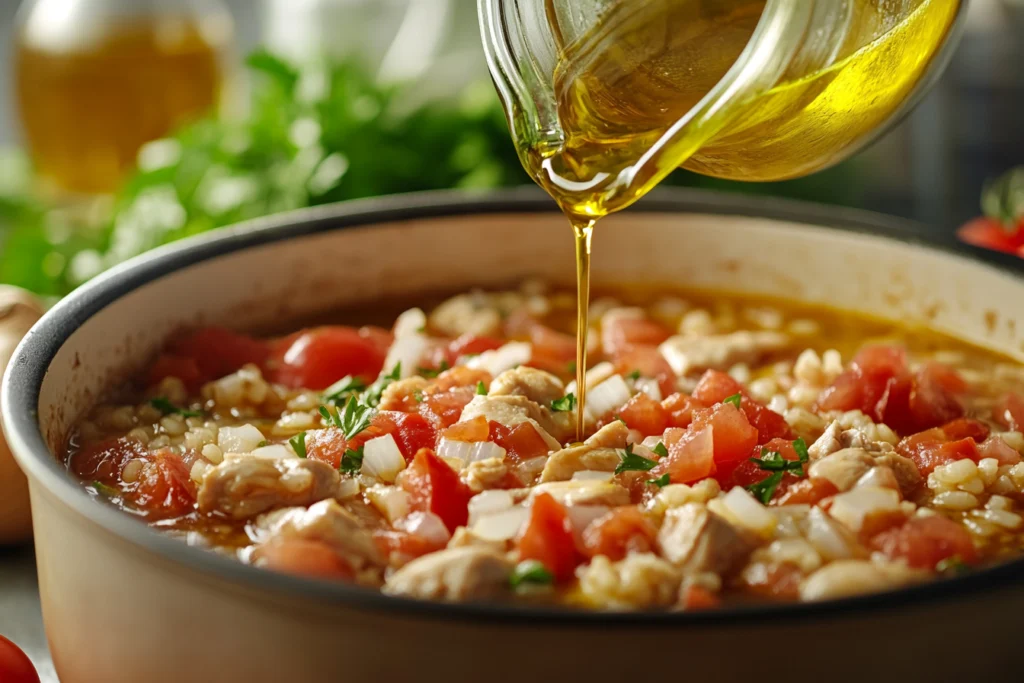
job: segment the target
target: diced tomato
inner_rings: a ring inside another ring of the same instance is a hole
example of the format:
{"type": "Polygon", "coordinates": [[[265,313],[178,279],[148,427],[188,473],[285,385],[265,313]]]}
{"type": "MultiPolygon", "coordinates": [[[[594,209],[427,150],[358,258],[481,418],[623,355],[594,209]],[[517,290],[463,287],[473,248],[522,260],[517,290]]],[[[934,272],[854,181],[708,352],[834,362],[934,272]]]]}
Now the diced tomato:
{"type": "Polygon", "coordinates": [[[968,564],[977,562],[978,558],[977,551],[967,530],[960,524],[939,515],[931,515],[923,517],[912,517],[901,526],[888,529],[874,536],[868,545],[893,559],[903,559],[912,567],[924,569],[934,569],[937,563],[945,559],[955,557],[968,564]]]}
{"type": "Polygon", "coordinates": [[[650,478],[657,478],[667,473],[671,483],[682,483],[686,484],[698,481],[714,474],[716,470],[713,434],[713,429],[708,425],[696,431],[671,428],[664,433],[663,442],[668,452],[650,472],[650,478]]]}
{"type": "Polygon", "coordinates": [[[375,531],[373,535],[374,541],[380,553],[390,558],[394,555],[400,555],[403,563],[429,553],[442,549],[446,544],[436,542],[417,534],[412,534],[406,531],[389,529],[375,531]]]}
{"type": "Polygon", "coordinates": [[[1008,429],[1012,431],[1020,431],[1024,430],[1024,397],[1011,391],[1001,402],[995,412],[994,416],[995,420],[1008,429]]]}
{"type": "Polygon", "coordinates": [[[793,433],[783,417],[748,396],[744,386],[727,374],[716,370],[708,370],[702,376],[692,394],[693,398],[707,405],[723,402],[727,398],[739,394],[741,398],[740,406],[750,424],[758,430],[758,443],[765,443],[776,438],[792,438],[793,433]]]}
{"type": "Polygon", "coordinates": [[[411,463],[400,478],[401,485],[410,495],[410,507],[415,510],[434,513],[439,516],[451,532],[468,522],[468,503],[473,494],[461,480],[456,472],[430,449],[424,448],[417,452],[411,463]]]}
{"type": "Polygon", "coordinates": [[[799,569],[792,564],[771,564],[762,572],[753,572],[746,578],[745,587],[751,593],[763,599],[776,600],[795,601],[799,599],[799,587],[803,577],[799,569]]]}
{"type": "Polygon", "coordinates": [[[624,318],[620,317],[611,321],[602,323],[601,338],[604,353],[613,358],[635,346],[656,347],[671,336],[671,332],[658,322],[644,318],[624,318]]]}
{"type": "Polygon", "coordinates": [[[948,464],[954,461],[967,458],[976,462],[980,460],[980,454],[976,442],[971,438],[966,438],[953,441],[949,441],[942,429],[934,428],[929,430],[912,435],[901,440],[897,446],[897,451],[914,462],[922,475],[926,476],[939,466],[948,464]]]}
{"type": "Polygon", "coordinates": [[[274,344],[274,351],[268,363],[269,375],[272,381],[291,387],[300,387],[317,390],[326,388],[338,380],[350,375],[368,381],[375,379],[382,370],[388,347],[382,343],[386,333],[370,328],[357,329],[340,326],[325,326],[311,329],[283,339],[274,344]]]}
{"type": "Polygon", "coordinates": [[[506,458],[513,463],[519,463],[548,454],[549,448],[547,443],[530,423],[522,423],[510,429],[492,420],[489,424],[490,433],[489,439],[506,450],[506,458]]]}
{"type": "MultiPolygon", "coordinates": [[[[815,505],[825,499],[840,492],[831,482],[825,479],[812,477],[794,482],[785,487],[784,492],[780,495],[776,495],[771,502],[780,505],[802,504],[815,505]]],[[[787,482],[785,477],[780,487],[787,482]]]]}
{"type": "Polygon", "coordinates": [[[737,394],[745,395],[746,391],[742,385],[728,374],[715,370],[708,370],[702,376],[692,393],[693,398],[707,405],[711,405],[722,402],[727,398],[737,394]]]}
{"type": "Polygon", "coordinates": [[[1018,223],[1015,229],[1006,227],[999,219],[983,216],[970,221],[957,230],[957,235],[959,239],[969,244],[988,249],[1010,253],[1017,252],[1024,244],[1024,221],[1018,223]]]}
{"type": "Polygon", "coordinates": [[[956,396],[966,391],[968,385],[951,369],[934,361],[926,364],[915,374],[909,398],[909,406],[914,428],[921,429],[947,423],[961,417],[964,413],[963,407],[956,396]]]}
{"type": "Polygon", "coordinates": [[[714,593],[705,588],[695,585],[689,585],[684,590],[681,597],[682,606],[685,610],[692,611],[712,609],[719,607],[721,604],[721,599],[714,593]]]}
{"type": "Polygon", "coordinates": [[[970,438],[980,443],[984,441],[988,436],[990,432],[990,428],[985,424],[977,420],[966,418],[959,418],[945,424],[941,428],[948,440],[958,440],[966,438],[970,438]]]}
{"type": "Polygon", "coordinates": [[[621,560],[630,552],[652,552],[656,545],[657,530],[636,506],[625,506],[616,508],[594,521],[583,532],[583,544],[586,554],[590,557],[604,555],[613,561],[621,560]]]}
{"type": "Polygon", "coordinates": [[[668,423],[670,427],[684,428],[688,427],[693,421],[693,414],[696,409],[708,407],[699,401],[683,394],[678,393],[674,393],[665,398],[662,402],[662,406],[668,413],[668,423]]]}
{"type": "Polygon", "coordinates": [[[464,355],[471,355],[480,354],[489,350],[495,350],[501,347],[505,343],[500,339],[490,337],[478,336],[467,333],[455,339],[449,344],[448,349],[451,358],[449,362],[453,365],[458,358],[464,355]]]}
{"type": "Polygon", "coordinates": [[[991,436],[979,445],[979,455],[981,459],[988,458],[993,458],[999,461],[999,465],[1013,465],[1021,462],[1021,456],[1015,449],[1010,446],[999,436],[991,436]]]}
{"type": "Polygon", "coordinates": [[[115,487],[121,483],[121,471],[131,459],[145,459],[148,455],[149,451],[136,440],[123,437],[115,439],[108,439],[87,445],[71,456],[70,467],[77,476],[86,481],[97,481],[115,487]]]}
{"type": "Polygon", "coordinates": [[[459,388],[472,388],[474,392],[479,382],[489,385],[492,379],[490,373],[484,370],[470,368],[465,366],[457,366],[445,371],[432,380],[424,391],[427,395],[449,391],[459,388]]]}
{"type": "Polygon", "coordinates": [[[744,413],[737,409],[731,404],[725,403],[695,413],[694,424],[690,429],[700,429],[704,424],[713,427],[714,451],[715,462],[719,464],[740,461],[747,457],[758,441],[758,432],[749,422],[744,413]]]}
{"type": "Polygon", "coordinates": [[[543,564],[552,574],[558,583],[570,579],[581,558],[576,548],[572,527],[565,508],[548,493],[542,492],[535,496],[531,508],[529,519],[517,538],[517,545],[521,560],[535,560],[543,564]]]}
{"type": "Polygon", "coordinates": [[[488,440],[490,433],[490,428],[487,418],[481,415],[470,420],[456,423],[442,432],[441,436],[450,440],[465,442],[479,442],[488,440]]]}
{"type": "Polygon", "coordinates": [[[11,641],[0,635],[0,680],[4,683],[40,683],[40,679],[31,661],[25,653],[11,641]]]}
{"type": "Polygon", "coordinates": [[[351,580],[354,576],[354,572],[350,564],[333,550],[328,544],[321,541],[301,539],[279,539],[259,546],[257,565],[262,567],[283,573],[330,580],[351,580]]]}
{"type": "Polygon", "coordinates": [[[181,516],[193,511],[196,495],[196,488],[190,477],[189,469],[178,454],[168,449],[162,449],[149,455],[148,460],[143,466],[135,489],[131,496],[133,503],[151,519],[163,519],[181,516]]]}
{"type": "Polygon", "coordinates": [[[431,423],[420,414],[381,410],[371,419],[371,425],[379,430],[384,434],[391,434],[406,460],[410,461],[421,448],[433,448],[436,444],[437,432],[431,423]]]}
{"type": "Polygon", "coordinates": [[[334,426],[326,428],[308,431],[305,440],[307,458],[324,462],[337,469],[341,466],[342,457],[349,446],[342,431],[334,426]]]}
{"type": "Polygon", "coordinates": [[[619,411],[619,415],[631,429],[637,430],[645,436],[661,435],[669,425],[669,415],[659,402],[641,392],[633,396],[619,411]]]}
{"type": "Polygon", "coordinates": [[[206,327],[177,338],[169,344],[168,350],[171,355],[194,359],[205,381],[230,374],[246,364],[264,365],[269,353],[269,348],[266,342],[220,327],[206,327]]]}
{"type": "Polygon", "coordinates": [[[175,355],[165,353],[159,356],[149,370],[147,382],[149,386],[154,386],[164,379],[170,377],[179,378],[189,390],[194,391],[200,387],[204,379],[198,364],[194,358],[175,355]]]}
{"type": "Polygon", "coordinates": [[[538,323],[530,330],[530,339],[533,349],[533,354],[539,357],[562,363],[563,367],[570,361],[574,360],[576,356],[576,340],[574,336],[558,332],[538,323]]]}
{"type": "MultiPolygon", "coordinates": [[[[761,458],[763,451],[780,453],[784,460],[797,461],[799,457],[790,440],[776,438],[762,445],[756,445],[746,458],[740,461],[719,465],[716,477],[726,491],[736,485],[746,487],[764,480],[770,473],[760,468],[751,458],[761,458]]],[[[774,498],[778,498],[787,492],[788,488],[800,481],[793,473],[786,473],[776,490],[774,498]]]]}
{"type": "Polygon", "coordinates": [[[424,393],[423,400],[419,405],[419,413],[434,425],[436,429],[448,428],[458,422],[465,407],[473,398],[475,394],[475,386],[466,386],[453,388],[449,390],[436,393],[424,393]]]}
{"type": "Polygon", "coordinates": [[[642,377],[655,379],[663,396],[668,396],[676,391],[676,376],[671,367],[655,346],[633,346],[623,351],[615,358],[614,364],[617,373],[627,375],[638,370],[642,377]]]}

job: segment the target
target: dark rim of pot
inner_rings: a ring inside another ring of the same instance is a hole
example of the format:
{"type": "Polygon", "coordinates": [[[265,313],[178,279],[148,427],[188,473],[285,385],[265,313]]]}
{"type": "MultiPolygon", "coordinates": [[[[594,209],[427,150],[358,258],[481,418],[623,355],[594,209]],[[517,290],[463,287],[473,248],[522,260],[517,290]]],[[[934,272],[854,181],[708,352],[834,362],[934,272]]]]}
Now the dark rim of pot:
{"type": "MultiPolygon", "coordinates": [[[[190,265],[249,248],[295,237],[405,220],[505,213],[550,213],[558,210],[549,199],[533,187],[494,193],[432,192],[362,200],[293,212],[249,222],[156,249],[116,267],[80,287],[53,307],[19,344],[5,376],[0,397],[4,431],[21,467],[41,486],[79,514],[120,537],[167,560],[209,576],[266,593],[276,599],[291,597],[428,619],[483,620],[496,625],[529,622],[534,628],[620,624],[656,627],[696,628],[785,619],[823,619],[913,607],[937,600],[962,599],[1010,585],[1024,577],[1024,558],[955,578],[939,579],[904,589],[823,602],[741,606],[696,612],[598,612],[505,604],[454,604],[393,597],[352,585],[295,577],[255,568],[169,537],[108,505],[95,501],[50,452],[36,421],[41,384],[50,363],[69,336],[100,310],[137,288],[190,265]]],[[[629,210],[633,213],[696,213],[767,218],[877,236],[920,245],[985,263],[1018,276],[1024,275],[1024,260],[958,243],[953,235],[932,235],[917,224],[902,219],[852,209],[769,198],[684,189],[658,191],[629,210]]]]}

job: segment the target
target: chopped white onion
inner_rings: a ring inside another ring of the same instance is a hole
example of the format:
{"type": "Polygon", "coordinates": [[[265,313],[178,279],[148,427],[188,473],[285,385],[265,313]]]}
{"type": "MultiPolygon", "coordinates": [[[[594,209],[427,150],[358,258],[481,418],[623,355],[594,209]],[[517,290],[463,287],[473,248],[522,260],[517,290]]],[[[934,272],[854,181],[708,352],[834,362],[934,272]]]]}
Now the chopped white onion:
{"type": "Polygon", "coordinates": [[[656,401],[661,401],[663,397],[661,392],[659,382],[655,379],[642,377],[634,381],[634,386],[636,390],[645,394],[656,401]]]}
{"type": "Polygon", "coordinates": [[[429,339],[423,335],[418,333],[401,337],[397,337],[389,349],[383,367],[388,373],[400,363],[399,378],[407,378],[415,374],[424,356],[431,346],[429,339]]]}
{"type": "Polygon", "coordinates": [[[530,513],[528,508],[521,506],[517,506],[500,512],[481,516],[471,527],[473,533],[484,540],[503,541],[514,538],[528,518],[530,513]]]}
{"type": "Polygon", "coordinates": [[[830,560],[843,559],[851,556],[851,546],[847,535],[841,527],[834,521],[819,507],[813,507],[808,514],[808,522],[806,536],[808,540],[824,558],[830,560]]]}
{"type": "Polygon", "coordinates": [[[218,431],[218,445],[224,453],[248,453],[256,449],[265,438],[258,428],[250,424],[246,424],[235,427],[221,427],[218,431]]]}
{"type": "Polygon", "coordinates": [[[835,495],[829,511],[830,516],[844,525],[852,531],[857,532],[861,529],[864,519],[868,514],[876,512],[895,511],[900,509],[900,493],[891,489],[865,486],[853,489],[847,492],[835,495]]]}
{"type": "Polygon", "coordinates": [[[465,363],[470,368],[487,370],[492,376],[497,376],[503,372],[529,362],[532,356],[532,345],[525,342],[510,342],[495,350],[486,351],[476,356],[468,358],[465,363]]]}
{"type": "MultiPolygon", "coordinates": [[[[585,377],[588,391],[598,384],[604,381],[615,374],[615,366],[611,363],[606,361],[597,364],[587,371],[585,377]]],[[[577,383],[574,379],[566,387],[565,394],[572,393],[577,394],[577,383]]]]}
{"type": "Polygon", "coordinates": [[[607,514],[611,508],[607,506],[599,505],[575,505],[567,508],[567,514],[571,524],[577,532],[582,533],[591,523],[607,514]]]}
{"type": "Polygon", "coordinates": [[[472,497],[468,504],[469,522],[471,526],[481,517],[510,509],[514,505],[512,495],[506,490],[495,489],[493,490],[486,490],[472,497]]]}
{"type": "Polygon", "coordinates": [[[746,490],[740,486],[735,486],[720,500],[729,511],[734,519],[743,526],[762,534],[770,533],[775,527],[777,521],[774,514],[758,501],[746,490]]]}
{"type": "Polygon", "coordinates": [[[399,472],[403,470],[406,465],[405,460],[392,435],[387,434],[367,441],[364,446],[364,455],[361,468],[362,473],[382,480],[389,483],[394,482],[399,472]]]}
{"type": "Polygon", "coordinates": [[[354,497],[360,493],[361,487],[359,481],[353,477],[343,477],[341,480],[335,493],[335,498],[339,500],[343,500],[354,497]]]}
{"type": "Polygon", "coordinates": [[[613,478],[614,474],[611,472],[591,470],[582,470],[574,472],[571,478],[573,480],[588,480],[609,481],[613,478]]]}
{"type": "Polygon", "coordinates": [[[392,523],[394,528],[421,537],[434,545],[441,546],[446,545],[451,537],[450,533],[441,518],[436,513],[416,511],[392,523]]]}
{"type": "Polygon", "coordinates": [[[587,399],[585,414],[590,420],[595,420],[620,408],[630,399],[631,393],[624,379],[618,375],[613,375],[590,390],[587,399]]]}
{"type": "Polygon", "coordinates": [[[251,451],[251,455],[255,457],[268,458],[272,459],[291,458],[298,457],[289,448],[282,444],[274,444],[256,448],[251,451]]]}
{"type": "Polygon", "coordinates": [[[390,523],[409,514],[410,500],[409,494],[403,489],[396,486],[386,486],[378,484],[366,489],[366,498],[390,523]]]}
{"type": "Polygon", "coordinates": [[[889,488],[898,491],[900,490],[899,484],[894,473],[891,468],[884,466],[874,466],[858,479],[853,487],[868,487],[889,488]]]}
{"type": "Polygon", "coordinates": [[[419,308],[413,308],[403,312],[397,318],[393,327],[393,332],[395,339],[422,334],[427,323],[427,319],[424,311],[419,308]]]}
{"type": "Polygon", "coordinates": [[[457,458],[468,464],[472,462],[493,458],[504,459],[506,454],[506,450],[494,443],[486,441],[476,442],[466,442],[442,438],[437,447],[437,456],[444,458],[457,458]]]}

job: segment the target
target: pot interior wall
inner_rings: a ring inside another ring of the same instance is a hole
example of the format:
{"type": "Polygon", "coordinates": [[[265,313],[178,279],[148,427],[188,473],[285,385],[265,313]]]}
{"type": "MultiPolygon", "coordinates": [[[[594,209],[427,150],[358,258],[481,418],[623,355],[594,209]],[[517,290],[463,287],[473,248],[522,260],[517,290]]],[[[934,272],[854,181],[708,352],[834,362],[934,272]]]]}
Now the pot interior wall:
{"type": "MultiPolygon", "coordinates": [[[[40,420],[49,446],[59,450],[71,423],[115,383],[143,365],[173,331],[186,326],[215,323],[242,329],[266,326],[380,298],[408,298],[416,292],[500,286],[534,276],[569,284],[573,275],[572,240],[563,216],[556,213],[446,217],[404,221],[303,236],[243,250],[196,264],[155,279],[105,307],[70,336],[50,366],[40,393],[40,420]]],[[[891,239],[769,219],[692,214],[628,213],[603,221],[594,236],[594,284],[669,284],[803,300],[889,319],[923,323],[966,340],[1024,360],[1024,286],[1018,278],[983,264],[891,239]]]]}

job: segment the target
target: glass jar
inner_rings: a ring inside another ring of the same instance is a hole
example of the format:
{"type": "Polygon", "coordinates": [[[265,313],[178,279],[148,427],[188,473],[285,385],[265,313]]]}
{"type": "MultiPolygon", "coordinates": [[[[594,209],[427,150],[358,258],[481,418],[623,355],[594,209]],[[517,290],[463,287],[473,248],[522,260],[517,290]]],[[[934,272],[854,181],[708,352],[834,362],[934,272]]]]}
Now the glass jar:
{"type": "Polygon", "coordinates": [[[232,40],[233,23],[221,0],[28,0],[20,10],[14,57],[17,104],[25,139],[38,174],[46,186],[65,193],[101,194],[113,191],[134,165],[139,147],[218,107],[224,88],[226,54],[232,40]]]}

